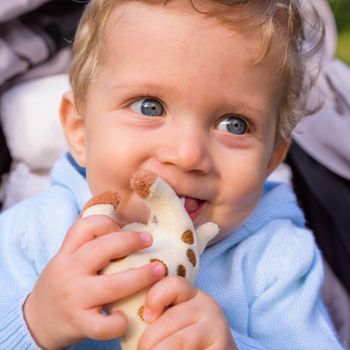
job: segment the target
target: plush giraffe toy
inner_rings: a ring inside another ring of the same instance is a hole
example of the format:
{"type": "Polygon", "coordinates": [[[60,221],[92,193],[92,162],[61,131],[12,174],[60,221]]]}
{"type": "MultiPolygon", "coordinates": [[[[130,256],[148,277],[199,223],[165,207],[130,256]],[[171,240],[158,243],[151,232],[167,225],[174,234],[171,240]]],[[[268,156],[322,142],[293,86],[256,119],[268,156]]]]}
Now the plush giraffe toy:
{"type": "MultiPolygon", "coordinates": [[[[165,267],[166,275],[175,275],[184,277],[193,282],[199,265],[199,257],[210,240],[219,232],[218,225],[209,222],[199,226],[195,229],[193,223],[185,209],[182,201],[165,181],[151,171],[139,170],[131,177],[131,187],[145,202],[152,211],[147,225],[136,223],[125,225],[122,230],[146,231],[153,235],[153,243],[151,247],[125,257],[110,262],[102,273],[109,274],[139,267],[153,261],[160,261],[165,267]]],[[[135,350],[139,340],[147,324],[143,320],[143,306],[147,289],[134,295],[109,305],[105,307],[108,312],[119,310],[123,311],[128,319],[129,325],[128,330],[121,340],[122,350],[135,350]]],[[[119,196],[113,192],[106,192],[91,199],[85,206],[82,212],[81,217],[99,214],[115,217],[117,206],[119,202],[119,196]]]]}

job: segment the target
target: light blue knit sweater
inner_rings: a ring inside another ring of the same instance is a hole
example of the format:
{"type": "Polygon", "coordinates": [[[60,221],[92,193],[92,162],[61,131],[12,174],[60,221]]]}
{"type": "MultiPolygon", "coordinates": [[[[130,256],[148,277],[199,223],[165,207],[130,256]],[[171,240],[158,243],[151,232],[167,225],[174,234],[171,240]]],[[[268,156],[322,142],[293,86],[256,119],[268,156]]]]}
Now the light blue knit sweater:
{"type": "MultiPolygon", "coordinates": [[[[225,313],[238,348],[242,350],[260,350],[264,349],[289,350],[333,350],[342,349],[337,340],[325,309],[319,296],[323,275],[320,253],[316,247],[312,235],[303,228],[303,216],[296,204],[295,198],[287,185],[267,184],[259,204],[247,222],[240,229],[224,240],[210,247],[204,252],[196,285],[212,296],[221,306],[225,313]]],[[[65,155],[56,164],[52,173],[52,185],[49,190],[14,207],[4,213],[0,217],[0,350],[20,349],[38,349],[29,332],[23,319],[22,308],[23,302],[33,287],[39,275],[49,260],[59,248],[67,230],[76,219],[84,203],[91,197],[84,177],[78,172],[65,155]]],[[[95,350],[104,349],[119,349],[118,340],[100,342],[88,340],[71,347],[73,349],[95,350]]]]}

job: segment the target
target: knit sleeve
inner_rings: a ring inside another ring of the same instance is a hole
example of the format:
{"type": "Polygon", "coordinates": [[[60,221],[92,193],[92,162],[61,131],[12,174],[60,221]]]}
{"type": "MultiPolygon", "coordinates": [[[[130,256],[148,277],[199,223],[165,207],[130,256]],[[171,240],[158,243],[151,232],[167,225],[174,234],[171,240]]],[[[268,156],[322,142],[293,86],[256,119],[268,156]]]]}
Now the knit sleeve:
{"type": "Polygon", "coordinates": [[[23,317],[22,311],[22,307],[27,296],[27,292],[24,292],[23,295],[18,295],[12,298],[8,301],[12,304],[5,305],[1,305],[0,314],[0,349],[4,349],[13,350],[17,349],[38,350],[40,349],[35,342],[30,333],[27,327],[23,317]]]}
{"type": "Polygon", "coordinates": [[[23,303],[33,288],[42,270],[60,246],[66,230],[72,222],[73,215],[63,214],[63,207],[67,212],[74,213],[67,206],[67,196],[53,195],[49,192],[25,201],[1,214],[0,219],[0,336],[0,349],[10,350],[15,349],[39,349],[35,343],[26,324],[23,314],[23,303]]]}
{"type": "Polygon", "coordinates": [[[21,205],[3,213],[0,217],[0,282],[1,287],[0,298],[0,349],[38,349],[28,330],[24,320],[22,310],[24,301],[30,292],[37,278],[38,274],[36,267],[35,250],[37,233],[30,229],[34,214],[27,205],[21,205]]]}
{"type": "Polygon", "coordinates": [[[255,253],[248,260],[246,272],[252,276],[253,285],[249,308],[250,312],[248,331],[250,336],[263,344],[269,349],[284,349],[307,350],[311,349],[326,350],[333,350],[342,349],[336,337],[333,326],[320,296],[320,292],[323,281],[323,269],[321,256],[311,233],[304,229],[296,227],[290,222],[286,222],[282,220],[275,220],[266,227],[259,241],[255,241],[256,246],[255,253]]]}

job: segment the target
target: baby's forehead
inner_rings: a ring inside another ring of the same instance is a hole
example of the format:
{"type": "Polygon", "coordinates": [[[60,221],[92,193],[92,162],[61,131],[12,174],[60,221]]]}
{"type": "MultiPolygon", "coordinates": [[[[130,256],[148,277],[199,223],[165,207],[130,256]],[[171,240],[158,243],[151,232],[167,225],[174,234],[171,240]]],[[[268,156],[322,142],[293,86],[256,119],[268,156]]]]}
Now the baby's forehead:
{"type": "MultiPolygon", "coordinates": [[[[259,22],[252,16],[246,16],[247,11],[238,4],[250,4],[252,1],[243,0],[230,1],[208,0],[200,0],[196,1],[190,0],[156,0],[152,1],[136,0],[127,0],[125,1],[115,1],[113,6],[110,9],[110,17],[118,21],[128,21],[133,22],[139,19],[139,13],[143,11],[147,13],[151,12],[155,15],[159,15],[159,9],[176,12],[180,14],[196,14],[204,18],[214,18],[228,27],[235,27],[237,29],[244,25],[248,28],[252,24],[259,22]],[[231,5],[227,4],[223,5],[225,1],[231,5]],[[134,11],[137,9],[138,14],[134,11]]],[[[256,15],[257,16],[261,15],[257,10],[256,15]]]]}
{"type": "MultiPolygon", "coordinates": [[[[226,42],[225,38],[222,40],[222,35],[226,35],[229,42],[231,36],[237,32],[247,38],[245,44],[251,43],[248,49],[250,53],[250,58],[246,65],[253,67],[262,63],[266,63],[271,66],[278,66],[277,60],[281,60],[281,53],[280,48],[275,41],[269,45],[268,52],[265,52],[265,42],[261,40],[262,36],[259,31],[245,29],[241,30],[234,24],[226,22],[214,15],[206,16],[190,5],[190,1],[186,0],[175,1],[175,0],[164,5],[164,1],[157,1],[151,4],[140,1],[129,1],[123,2],[115,7],[107,23],[105,33],[106,37],[105,44],[108,52],[112,45],[118,45],[118,41],[114,39],[123,31],[123,37],[132,42],[135,38],[134,33],[138,30],[137,37],[143,37],[147,40],[150,39],[147,22],[150,24],[155,22],[160,23],[155,35],[160,36],[164,34],[166,28],[170,29],[168,25],[171,20],[174,28],[182,25],[182,21],[186,21],[195,22],[194,30],[187,35],[193,39],[203,34],[207,35],[207,43],[217,33],[217,39],[226,42]],[[166,22],[163,28],[160,16],[166,16],[166,22]],[[144,31],[139,31],[138,27],[142,26],[141,22],[146,22],[144,31]],[[142,19],[147,19],[146,21],[142,21],[142,19]]],[[[270,72],[280,79],[280,72],[275,70],[270,72]]],[[[175,40],[171,45],[173,46],[180,46],[180,42],[175,40]]],[[[226,46],[226,50],[231,48],[226,46]]],[[[236,50],[236,46],[231,49],[236,50]]]]}
{"type": "MultiPolygon", "coordinates": [[[[202,23],[204,26],[223,27],[229,31],[236,32],[247,35],[260,34],[259,43],[256,45],[262,56],[270,50],[279,48],[282,52],[284,45],[280,42],[286,39],[287,18],[279,14],[275,16],[272,12],[267,11],[262,4],[270,2],[266,0],[260,0],[260,6],[256,5],[256,1],[242,0],[202,0],[198,1],[188,0],[157,0],[151,1],[135,0],[115,1],[106,22],[102,23],[106,36],[121,27],[122,24],[129,24],[131,27],[143,17],[147,16],[151,22],[153,17],[160,16],[166,16],[167,13],[183,14],[191,20],[202,18],[202,23]],[[271,24],[278,27],[276,31],[271,29],[271,24]],[[276,46],[271,45],[272,41],[279,42],[276,46]]],[[[163,29],[159,28],[159,33],[163,29]]]]}
{"type": "MultiPolygon", "coordinates": [[[[255,30],[262,26],[270,20],[276,17],[277,20],[275,24],[280,24],[287,27],[289,23],[283,23],[283,18],[287,19],[289,13],[286,6],[282,6],[276,5],[276,1],[266,0],[261,0],[257,1],[253,0],[151,0],[116,0],[112,1],[100,0],[101,3],[105,2],[106,11],[122,18],[125,14],[125,9],[141,8],[142,6],[147,12],[151,9],[155,10],[159,8],[185,13],[194,13],[209,18],[213,16],[229,27],[242,28],[246,30],[254,27],[255,30]]],[[[132,20],[137,20],[139,16],[135,15],[128,18],[132,20]]],[[[290,0],[290,4],[295,1],[290,0]]]]}
{"type": "MultiPolygon", "coordinates": [[[[275,72],[273,57],[267,56],[262,62],[256,63],[260,36],[251,31],[246,33],[234,33],[216,20],[202,15],[193,9],[186,9],[186,15],[181,12],[165,7],[152,8],[153,12],[144,4],[131,2],[126,4],[115,11],[115,17],[111,16],[106,40],[108,47],[105,61],[101,70],[101,78],[107,86],[115,86],[117,77],[118,83],[128,87],[141,86],[140,90],[149,94],[159,90],[168,96],[186,96],[186,101],[196,101],[200,90],[202,95],[207,95],[206,99],[211,99],[213,95],[212,89],[215,85],[221,96],[238,93],[232,91],[238,84],[236,76],[245,73],[244,85],[252,85],[256,80],[257,75],[267,80],[273,85],[280,85],[279,78],[275,72]]],[[[263,82],[267,89],[273,89],[263,82]]]]}

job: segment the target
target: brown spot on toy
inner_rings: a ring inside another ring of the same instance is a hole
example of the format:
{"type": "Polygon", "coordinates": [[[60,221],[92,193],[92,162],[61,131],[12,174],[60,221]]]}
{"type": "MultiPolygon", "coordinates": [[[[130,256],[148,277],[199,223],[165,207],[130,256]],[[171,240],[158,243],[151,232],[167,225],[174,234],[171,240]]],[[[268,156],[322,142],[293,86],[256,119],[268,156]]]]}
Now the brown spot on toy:
{"type": "Polygon", "coordinates": [[[90,199],[85,205],[82,210],[80,216],[81,217],[83,212],[89,208],[95,205],[107,204],[111,205],[116,209],[120,201],[120,197],[119,197],[118,193],[111,191],[108,191],[98,194],[90,199]]]}
{"type": "Polygon", "coordinates": [[[149,261],[154,262],[158,262],[162,264],[163,264],[163,265],[165,269],[165,276],[168,276],[169,271],[167,266],[163,261],[159,259],[154,258],[149,261]]]}
{"type": "Polygon", "coordinates": [[[185,266],[180,264],[180,265],[177,266],[177,276],[180,276],[185,278],[186,276],[186,270],[185,266]]]}
{"type": "Polygon", "coordinates": [[[187,257],[189,261],[192,265],[194,268],[196,265],[196,257],[194,251],[192,249],[188,249],[186,253],[187,257]]]}
{"type": "Polygon", "coordinates": [[[144,306],[141,306],[138,311],[138,314],[141,320],[144,321],[143,312],[144,314],[144,306]]]}
{"type": "Polygon", "coordinates": [[[194,236],[192,231],[190,230],[186,230],[182,235],[181,240],[182,238],[182,241],[188,244],[193,244],[194,242],[194,236]]]}
{"type": "Polygon", "coordinates": [[[127,257],[119,257],[121,258],[116,258],[111,260],[110,262],[115,263],[117,263],[122,261],[127,257]]]}
{"type": "Polygon", "coordinates": [[[158,176],[154,173],[148,170],[140,170],[133,174],[133,175],[130,181],[130,183],[132,190],[136,192],[141,198],[147,198],[149,194],[151,186],[152,186],[155,181],[157,177],[158,176]]]}

